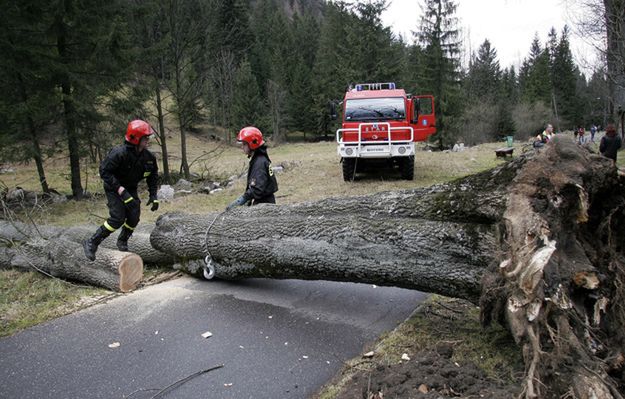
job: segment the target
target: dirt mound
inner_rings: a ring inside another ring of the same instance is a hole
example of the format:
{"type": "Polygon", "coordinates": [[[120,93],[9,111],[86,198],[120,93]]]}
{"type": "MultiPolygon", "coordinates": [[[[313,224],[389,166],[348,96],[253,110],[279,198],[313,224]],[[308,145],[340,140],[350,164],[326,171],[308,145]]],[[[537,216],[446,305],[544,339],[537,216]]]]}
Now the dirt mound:
{"type": "Polygon", "coordinates": [[[337,398],[342,399],[413,398],[456,398],[460,397],[491,398],[502,398],[515,396],[520,390],[518,386],[506,385],[487,377],[486,373],[479,367],[472,363],[461,365],[451,359],[453,352],[453,345],[442,345],[437,346],[436,351],[422,351],[415,355],[413,360],[398,364],[385,366],[380,364],[373,371],[357,373],[337,398]]]}
{"type": "Polygon", "coordinates": [[[446,398],[501,398],[516,397],[521,392],[520,379],[524,369],[519,348],[515,344],[507,331],[497,326],[484,328],[479,325],[479,309],[467,301],[434,296],[430,301],[421,306],[409,320],[376,344],[374,350],[361,358],[351,361],[333,386],[340,394],[318,397],[330,397],[342,399],[425,398],[431,399],[446,398]]]}

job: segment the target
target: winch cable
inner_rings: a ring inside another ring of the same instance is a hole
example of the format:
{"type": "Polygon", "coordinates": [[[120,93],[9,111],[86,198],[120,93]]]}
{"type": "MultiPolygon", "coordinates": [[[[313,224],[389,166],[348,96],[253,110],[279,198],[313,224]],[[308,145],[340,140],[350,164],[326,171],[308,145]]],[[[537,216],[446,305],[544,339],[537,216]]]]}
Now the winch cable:
{"type": "Polygon", "coordinates": [[[207,229],[206,228],[205,239],[206,256],[204,259],[205,264],[203,268],[203,274],[205,279],[210,280],[214,278],[215,274],[215,269],[212,263],[213,262],[212,257],[209,250],[208,243],[208,237],[210,230],[214,224],[217,218],[224,214],[227,211],[223,211],[218,213],[209,225],[207,229]]]}

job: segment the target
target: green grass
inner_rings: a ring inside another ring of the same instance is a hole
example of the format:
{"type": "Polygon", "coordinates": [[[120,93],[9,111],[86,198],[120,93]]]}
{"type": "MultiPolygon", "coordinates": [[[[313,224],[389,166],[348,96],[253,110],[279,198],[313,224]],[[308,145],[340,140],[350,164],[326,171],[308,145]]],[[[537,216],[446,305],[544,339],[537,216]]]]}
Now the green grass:
{"type": "Polygon", "coordinates": [[[7,336],[23,329],[72,312],[91,303],[104,295],[111,294],[107,290],[89,287],[79,287],[58,279],[50,278],[34,272],[22,272],[14,270],[2,270],[0,274],[0,336],[7,336]]]}

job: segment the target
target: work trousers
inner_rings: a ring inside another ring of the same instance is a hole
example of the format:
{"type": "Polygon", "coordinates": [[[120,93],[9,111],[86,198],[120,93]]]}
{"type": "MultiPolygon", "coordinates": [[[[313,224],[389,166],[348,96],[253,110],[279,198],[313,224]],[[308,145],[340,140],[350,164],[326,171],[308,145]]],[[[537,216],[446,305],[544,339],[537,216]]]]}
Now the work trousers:
{"type": "Polygon", "coordinates": [[[132,231],[138,225],[140,218],[140,207],[141,203],[136,190],[128,190],[129,193],[135,200],[125,205],[121,198],[117,193],[109,191],[105,191],[107,199],[107,204],[109,211],[109,217],[104,225],[110,231],[115,231],[124,225],[132,231]]]}

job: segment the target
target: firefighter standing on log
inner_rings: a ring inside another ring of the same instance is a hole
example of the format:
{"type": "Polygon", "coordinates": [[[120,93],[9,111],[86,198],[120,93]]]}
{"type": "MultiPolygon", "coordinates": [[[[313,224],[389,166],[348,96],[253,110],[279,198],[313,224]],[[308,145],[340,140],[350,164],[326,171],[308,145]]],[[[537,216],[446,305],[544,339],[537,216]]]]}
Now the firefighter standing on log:
{"type": "Polygon", "coordinates": [[[227,206],[226,212],[237,206],[248,205],[256,205],[262,203],[271,203],[275,204],[275,198],[274,193],[278,191],[278,184],[271,166],[271,161],[268,155],[266,146],[261,131],[255,127],[246,127],[241,129],[237,136],[237,140],[242,146],[243,152],[250,158],[247,179],[246,192],[227,206]]]}
{"type": "Polygon", "coordinates": [[[149,140],[153,134],[151,126],[143,120],[133,120],[128,125],[125,137],[125,143],[112,149],[105,159],[101,163],[99,172],[103,182],[110,216],[91,238],[83,242],[85,256],[93,262],[99,244],[116,230],[122,227],[117,242],[117,248],[121,251],[128,251],[128,241],[139,222],[140,216],[140,200],[137,193],[138,183],[145,178],[148,186],[149,198],[147,205],[151,207],[151,211],[156,211],[160,205],[157,196],[158,168],[155,156],[148,150],[149,140]]]}

